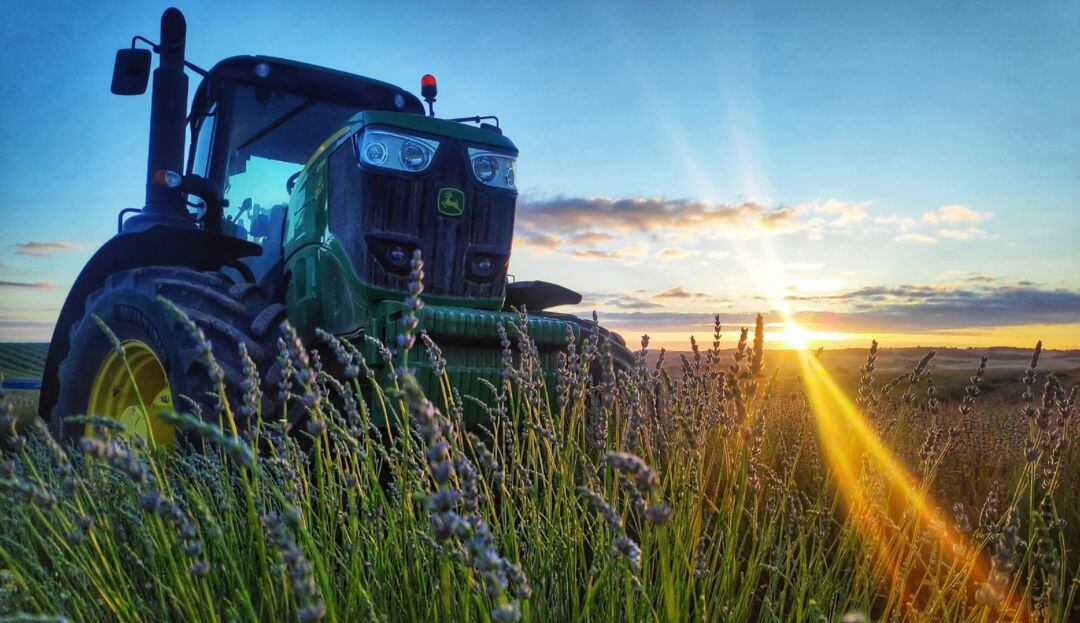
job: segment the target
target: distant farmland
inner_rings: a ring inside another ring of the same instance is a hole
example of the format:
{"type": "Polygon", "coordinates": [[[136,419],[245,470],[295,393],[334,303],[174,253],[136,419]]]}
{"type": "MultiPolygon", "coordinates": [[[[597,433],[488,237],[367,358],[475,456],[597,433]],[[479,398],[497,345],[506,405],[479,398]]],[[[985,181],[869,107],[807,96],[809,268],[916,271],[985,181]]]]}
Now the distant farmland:
{"type": "Polygon", "coordinates": [[[41,379],[48,348],[48,343],[0,343],[0,371],[6,379],[27,379],[36,380],[41,379]]]}

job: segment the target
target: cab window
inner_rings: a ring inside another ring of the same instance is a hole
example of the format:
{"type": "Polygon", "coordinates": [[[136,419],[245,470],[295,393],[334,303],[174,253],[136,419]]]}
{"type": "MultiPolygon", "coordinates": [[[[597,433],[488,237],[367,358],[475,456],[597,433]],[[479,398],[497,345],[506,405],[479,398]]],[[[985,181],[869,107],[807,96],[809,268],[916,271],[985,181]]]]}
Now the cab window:
{"type": "Polygon", "coordinates": [[[238,84],[233,90],[225,153],[226,163],[223,190],[228,203],[223,220],[224,232],[262,244],[270,238],[279,236],[290,194],[286,185],[299,173],[318,147],[357,112],[355,108],[320,101],[294,94],[238,84]]]}
{"type": "Polygon", "coordinates": [[[209,165],[213,134],[215,124],[217,107],[215,103],[208,113],[204,115],[198,123],[190,172],[206,177],[210,177],[209,165]]]}

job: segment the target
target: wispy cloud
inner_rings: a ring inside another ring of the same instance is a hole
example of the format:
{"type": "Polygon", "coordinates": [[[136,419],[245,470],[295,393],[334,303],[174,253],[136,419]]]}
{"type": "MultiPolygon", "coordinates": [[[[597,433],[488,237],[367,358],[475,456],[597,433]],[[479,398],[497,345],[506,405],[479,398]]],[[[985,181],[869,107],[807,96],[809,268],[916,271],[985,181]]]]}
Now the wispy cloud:
{"type": "Polygon", "coordinates": [[[581,306],[585,308],[602,308],[610,307],[620,309],[631,309],[636,310],[661,308],[662,305],[638,294],[620,293],[583,293],[583,302],[581,306]]]}
{"type": "Polygon", "coordinates": [[[1028,281],[994,285],[986,281],[969,281],[959,284],[913,285],[863,287],[843,292],[813,296],[789,297],[794,300],[838,303],[845,303],[857,314],[861,314],[892,327],[941,328],[1043,323],[1047,324],[1080,322],[1080,291],[1061,288],[1044,288],[1028,281]]]}
{"type": "Polygon", "coordinates": [[[843,200],[831,198],[826,200],[803,205],[812,213],[826,215],[834,217],[830,224],[837,226],[846,226],[861,221],[867,217],[867,211],[871,204],[865,201],[860,202],[843,200]]]}
{"type": "Polygon", "coordinates": [[[991,217],[991,213],[976,211],[964,205],[957,204],[943,206],[933,211],[925,212],[922,216],[923,221],[930,224],[965,223],[984,221],[991,217]]]}
{"type": "Polygon", "coordinates": [[[933,244],[943,240],[994,239],[998,237],[971,223],[985,222],[993,216],[991,212],[981,212],[960,204],[940,206],[935,210],[924,212],[919,220],[908,216],[890,215],[874,217],[873,222],[874,226],[895,232],[894,241],[933,244]],[[932,226],[939,226],[935,231],[932,226]]]}
{"type": "Polygon", "coordinates": [[[873,223],[903,233],[916,229],[920,226],[920,221],[911,217],[895,215],[889,215],[885,216],[878,216],[873,219],[873,223]]]}
{"type": "Polygon", "coordinates": [[[6,281],[0,281],[0,289],[50,289],[55,288],[55,285],[50,283],[34,282],[6,281]]]}
{"type": "Polygon", "coordinates": [[[661,259],[669,260],[689,256],[691,253],[684,248],[666,247],[657,252],[657,257],[661,259]]]}
{"type": "MultiPolygon", "coordinates": [[[[851,332],[929,332],[940,330],[1038,324],[1070,324],[1080,322],[1080,290],[1041,287],[1025,280],[996,286],[980,281],[967,281],[953,284],[870,286],[832,293],[789,295],[786,300],[799,306],[791,315],[795,321],[812,326],[827,326],[851,332]]],[[[677,287],[652,295],[608,295],[594,293],[586,298],[586,308],[618,296],[618,304],[607,304],[615,310],[602,313],[602,320],[616,326],[638,330],[673,331],[691,331],[700,326],[710,326],[713,314],[673,309],[670,304],[694,300],[700,310],[700,302],[715,302],[706,294],[677,287]]],[[[757,309],[747,308],[721,313],[721,321],[726,324],[751,324],[757,309]]],[[[768,298],[759,296],[766,322],[782,322],[788,315],[772,308],[768,298]]]]}
{"type": "Polygon", "coordinates": [[[580,259],[593,260],[620,260],[625,259],[640,260],[644,258],[648,250],[647,245],[641,244],[634,244],[623,248],[612,250],[606,250],[590,248],[588,249],[576,249],[572,251],[572,255],[580,259]]]}
{"type": "Polygon", "coordinates": [[[790,232],[798,229],[797,218],[802,210],[791,207],[769,208],[753,202],[738,204],[720,204],[697,200],[656,198],[558,197],[544,200],[522,200],[518,205],[517,222],[522,232],[528,236],[539,232],[567,237],[569,241],[581,244],[593,244],[597,242],[596,236],[612,237],[614,232],[626,234],[637,233],[651,233],[663,230],[676,231],[707,232],[718,235],[735,235],[751,233],[770,234],[790,232]]]}
{"type": "Polygon", "coordinates": [[[611,234],[603,232],[587,231],[570,236],[569,241],[571,244],[585,246],[595,246],[609,241],[615,238],[611,234]]]}
{"type": "Polygon", "coordinates": [[[959,240],[984,239],[993,237],[984,230],[977,227],[968,227],[964,229],[941,229],[936,232],[938,237],[959,240]]]}
{"type": "MultiPolygon", "coordinates": [[[[727,251],[708,248],[727,239],[757,238],[799,234],[811,240],[840,235],[890,235],[895,242],[923,244],[997,238],[976,223],[987,221],[993,215],[961,204],[945,205],[916,217],[899,215],[870,215],[874,203],[833,198],[772,207],[757,202],[719,203],[700,200],[635,197],[622,198],[557,196],[553,198],[523,198],[518,205],[515,245],[541,253],[558,253],[581,259],[619,260],[637,257],[627,249],[611,249],[618,241],[655,244],[653,257],[659,261],[691,256],[718,259],[727,255],[727,251]]],[[[775,271],[818,270],[820,263],[802,262],[775,267],[775,271]]]]}
{"type": "Polygon", "coordinates": [[[16,255],[41,257],[54,255],[59,252],[73,251],[82,248],[74,243],[66,241],[56,241],[48,242],[32,241],[24,243],[18,243],[14,245],[16,255]]]}
{"type": "Polygon", "coordinates": [[[695,299],[710,298],[710,296],[703,292],[687,290],[681,286],[678,286],[659,293],[653,296],[654,299],[695,299]]]}
{"type": "Polygon", "coordinates": [[[583,309],[612,308],[633,311],[664,308],[670,305],[692,303],[698,306],[702,303],[727,305],[706,292],[689,290],[681,286],[677,286],[663,291],[650,293],[647,289],[639,289],[632,292],[625,291],[619,292],[591,292],[583,293],[583,303],[577,307],[583,309]]]}
{"type": "Polygon", "coordinates": [[[542,232],[527,231],[515,234],[514,242],[516,246],[520,247],[525,246],[548,251],[557,249],[564,241],[561,237],[542,232]]]}
{"type": "Polygon", "coordinates": [[[923,234],[909,233],[899,235],[894,238],[895,241],[904,242],[912,242],[926,244],[933,244],[937,242],[937,239],[933,236],[923,234]]]}

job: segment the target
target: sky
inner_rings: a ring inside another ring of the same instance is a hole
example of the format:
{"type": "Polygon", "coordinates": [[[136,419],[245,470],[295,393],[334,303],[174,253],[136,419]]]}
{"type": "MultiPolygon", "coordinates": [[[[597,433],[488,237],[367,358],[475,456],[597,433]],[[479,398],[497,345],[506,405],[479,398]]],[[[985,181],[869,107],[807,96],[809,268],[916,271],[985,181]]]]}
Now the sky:
{"type": "MultiPolygon", "coordinates": [[[[631,338],[648,331],[655,344],[681,347],[690,333],[705,340],[718,313],[727,337],[764,312],[775,345],[863,346],[874,336],[887,346],[1030,346],[1040,338],[1051,348],[1080,348],[1080,30],[1080,5],[1073,3],[609,3],[603,2],[485,3],[307,2],[243,3],[222,1],[179,3],[188,20],[187,59],[205,67],[234,54],[264,54],[300,60],[386,80],[418,92],[421,74],[439,77],[439,116],[495,114],[519,149],[519,200],[511,271],[517,278],[556,281],[585,295],[573,312],[598,311],[602,321],[631,338]]],[[[114,233],[117,211],[142,204],[150,97],[118,97],[108,93],[113,56],[135,33],[155,38],[163,3],[73,3],[8,1],[0,34],[0,326],[0,341],[46,341],[71,283],[94,250],[114,233]]]]}

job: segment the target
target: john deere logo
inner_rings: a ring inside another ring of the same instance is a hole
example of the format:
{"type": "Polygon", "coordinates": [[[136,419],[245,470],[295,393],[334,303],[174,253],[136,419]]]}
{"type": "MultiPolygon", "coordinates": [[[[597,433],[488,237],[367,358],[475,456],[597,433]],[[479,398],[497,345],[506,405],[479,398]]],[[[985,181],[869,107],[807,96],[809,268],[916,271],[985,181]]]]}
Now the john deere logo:
{"type": "Polygon", "coordinates": [[[463,214],[465,201],[464,192],[455,188],[446,187],[441,189],[438,194],[437,207],[439,212],[447,216],[459,216],[463,214]]]}

